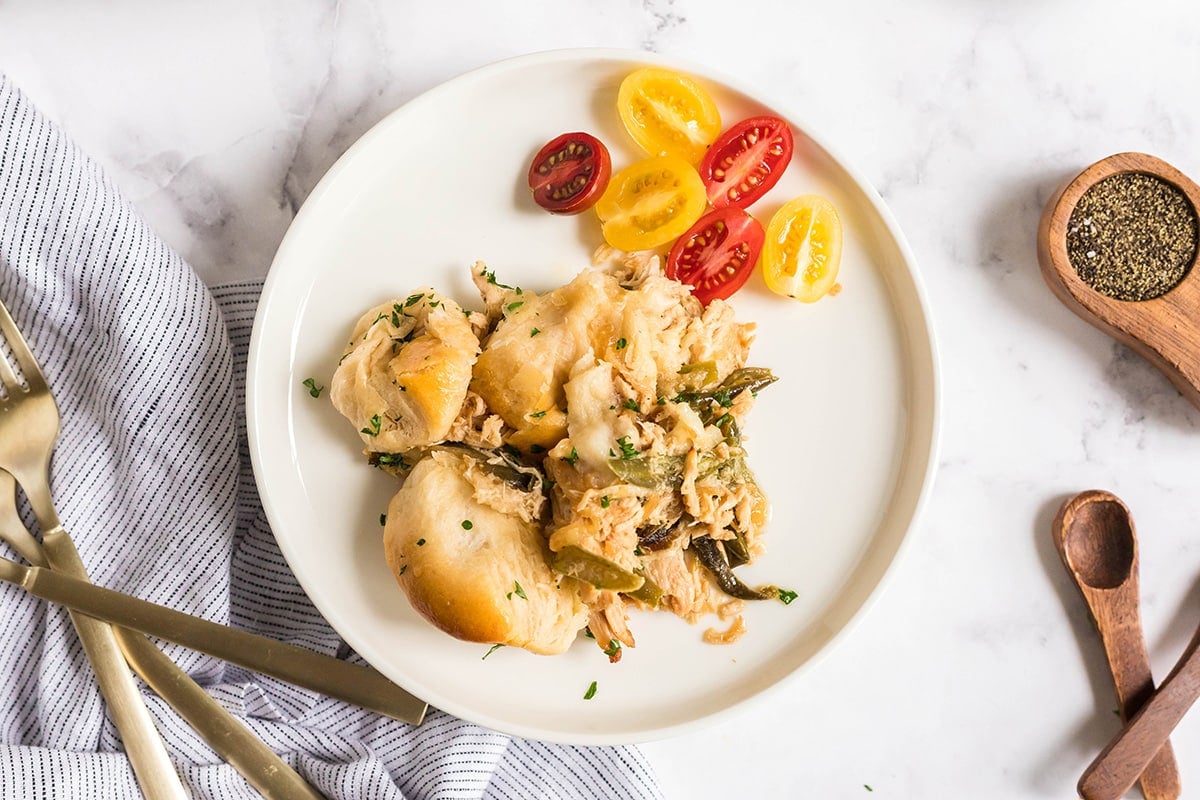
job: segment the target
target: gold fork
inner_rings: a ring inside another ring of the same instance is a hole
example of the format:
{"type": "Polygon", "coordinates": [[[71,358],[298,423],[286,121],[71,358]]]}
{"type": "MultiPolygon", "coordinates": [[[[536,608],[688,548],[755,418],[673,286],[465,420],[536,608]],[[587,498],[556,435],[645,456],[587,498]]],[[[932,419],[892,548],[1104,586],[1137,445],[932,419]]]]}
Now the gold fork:
{"type": "MultiPolygon", "coordinates": [[[[240,772],[254,788],[268,800],[322,800],[323,796],[318,793],[297,773],[153,644],[138,633],[121,628],[114,628],[118,643],[127,661],[149,686],[169,703],[183,719],[196,729],[217,753],[240,772]]],[[[0,471],[0,539],[6,542],[33,566],[46,567],[46,561],[41,545],[25,527],[16,509],[14,480],[9,473],[0,471]]]]}
{"type": "MultiPolygon", "coordinates": [[[[48,483],[49,460],[59,430],[58,410],[37,364],[6,309],[0,304],[0,329],[26,379],[27,387],[20,382],[7,358],[0,357],[0,381],[7,393],[0,401],[0,468],[10,473],[25,490],[42,532],[41,554],[48,567],[87,580],[86,571],[70,537],[62,527],[51,498],[48,483]]],[[[70,616],[96,675],[97,681],[118,729],[144,797],[184,800],[187,796],[122,655],[112,628],[106,624],[73,612],[70,616]]],[[[21,546],[30,550],[28,541],[21,546]]]]}
{"type": "MultiPolygon", "coordinates": [[[[210,745],[267,798],[321,798],[317,792],[143,636],[73,612],[71,616],[121,736],[143,795],[152,800],[188,797],[125,662],[127,658],[147,683],[203,735],[210,745]]],[[[7,358],[0,356],[0,381],[7,395],[0,399],[0,517],[0,536],[28,561],[87,581],[87,573],[72,541],[60,522],[49,491],[49,463],[59,429],[59,413],[41,369],[4,304],[0,301],[0,331],[25,379],[22,385],[7,358]],[[14,477],[28,498],[43,536],[41,544],[27,531],[16,512],[14,477]]]]}

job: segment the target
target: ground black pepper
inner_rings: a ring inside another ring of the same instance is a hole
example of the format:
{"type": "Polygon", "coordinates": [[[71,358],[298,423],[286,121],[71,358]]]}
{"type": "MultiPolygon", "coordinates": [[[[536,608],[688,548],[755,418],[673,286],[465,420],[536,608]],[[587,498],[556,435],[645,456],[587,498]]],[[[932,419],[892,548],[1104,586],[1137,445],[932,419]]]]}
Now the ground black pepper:
{"type": "Polygon", "coordinates": [[[1197,213],[1188,198],[1175,186],[1155,176],[1137,172],[1123,172],[1097,182],[1082,195],[1069,220],[1066,241],[1070,262],[1082,280],[1097,291],[1119,300],[1140,301],[1161,296],[1178,284],[1187,273],[1197,254],[1197,213]]]}

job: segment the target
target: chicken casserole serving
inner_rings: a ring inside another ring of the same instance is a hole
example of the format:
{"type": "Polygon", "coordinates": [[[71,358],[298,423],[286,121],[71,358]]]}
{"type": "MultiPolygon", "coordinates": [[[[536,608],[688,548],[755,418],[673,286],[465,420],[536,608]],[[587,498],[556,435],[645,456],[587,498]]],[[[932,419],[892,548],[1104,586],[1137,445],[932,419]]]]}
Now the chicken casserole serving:
{"type": "Polygon", "coordinates": [[[330,385],[332,402],[359,433],[368,462],[402,481],[385,517],[384,549],[389,565],[413,607],[433,624],[462,640],[519,646],[543,655],[564,652],[584,629],[613,661],[636,642],[628,623],[631,608],[666,610],[692,623],[711,613],[731,622],[724,631],[706,631],[706,640],[725,643],[741,635],[745,600],[790,599],[796,595],[773,586],[749,587],[733,571],[761,555],[768,507],[748,465],[741,431],[758,392],[776,379],[768,370],[747,365],[754,325],[736,320],[732,306],[719,299],[704,307],[682,283],[664,277],[657,257],[647,254],[612,255],[604,267],[586,269],[565,285],[541,295],[503,284],[480,262],[470,268],[484,309],[469,311],[430,288],[372,308],[359,319],[330,385]]]}

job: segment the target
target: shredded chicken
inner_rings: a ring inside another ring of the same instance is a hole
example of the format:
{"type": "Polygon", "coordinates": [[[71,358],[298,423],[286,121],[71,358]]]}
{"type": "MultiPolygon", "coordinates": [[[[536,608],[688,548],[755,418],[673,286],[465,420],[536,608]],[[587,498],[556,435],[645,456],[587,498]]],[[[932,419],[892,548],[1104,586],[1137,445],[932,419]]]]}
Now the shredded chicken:
{"type": "Polygon", "coordinates": [[[736,320],[732,307],[719,299],[703,307],[685,285],[664,277],[658,255],[599,249],[594,258],[597,265],[558,289],[539,294],[504,284],[479,261],[470,268],[484,311],[464,311],[426,290],[413,304],[413,317],[392,318],[393,305],[372,310],[360,322],[335,385],[339,410],[363,428],[379,413],[379,433],[368,437],[368,449],[404,455],[401,478],[429,447],[448,442],[476,452],[465,473],[477,503],[542,527],[553,569],[567,581],[577,581],[593,638],[615,661],[620,646],[634,647],[628,608],[661,608],[693,623],[712,613],[733,622],[726,631],[706,630],[705,641],[731,643],[744,633],[743,597],[771,596],[772,587],[741,591],[730,569],[762,555],[767,502],[746,464],[741,432],[758,390],[775,379],[768,371],[746,367],[755,326],[736,320]],[[431,361],[440,362],[441,395],[394,388],[398,377],[431,361]],[[709,538],[700,556],[688,544],[705,537],[709,538]],[[713,552],[724,556],[729,565],[712,564],[713,552]]]}
{"type": "Polygon", "coordinates": [[[746,632],[744,617],[739,614],[725,631],[721,631],[715,628],[709,628],[704,631],[703,635],[703,639],[706,643],[715,644],[730,644],[739,639],[746,632]]]}

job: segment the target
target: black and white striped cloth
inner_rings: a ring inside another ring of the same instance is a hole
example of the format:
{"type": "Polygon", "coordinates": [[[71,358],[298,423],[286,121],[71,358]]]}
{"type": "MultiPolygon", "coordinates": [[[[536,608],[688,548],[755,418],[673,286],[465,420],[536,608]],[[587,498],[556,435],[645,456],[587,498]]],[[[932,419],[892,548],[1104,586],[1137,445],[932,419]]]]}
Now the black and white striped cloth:
{"type": "MultiPolygon", "coordinates": [[[[246,450],[242,381],[251,324],[261,285],[255,282],[209,289],[146,225],[105,175],[0,74],[0,294],[32,346],[56,395],[64,421],[53,464],[53,492],[95,582],[189,612],[332,654],[343,644],[310,603],[279,552],[259,504],[246,450]]],[[[661,796],[645,757],[635,748],[572,748],[510,738],[434,711],[417,729],[252,673],[170,644],[166,653],[330,798],[657,798],[661,796]]],[[[140,794],[67,614],[6,584],[0,588],[0,798],[136,798],[140,794]]],[[[196,798],[254,798],[255,792],[156,696],[145,696],[181,775],[196,798]]]]}

